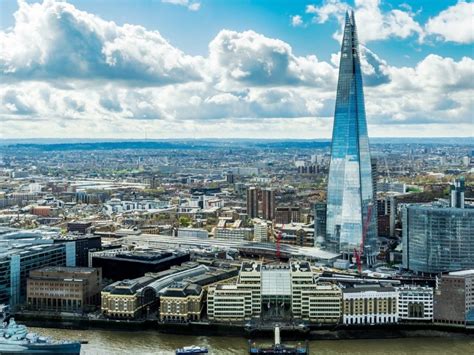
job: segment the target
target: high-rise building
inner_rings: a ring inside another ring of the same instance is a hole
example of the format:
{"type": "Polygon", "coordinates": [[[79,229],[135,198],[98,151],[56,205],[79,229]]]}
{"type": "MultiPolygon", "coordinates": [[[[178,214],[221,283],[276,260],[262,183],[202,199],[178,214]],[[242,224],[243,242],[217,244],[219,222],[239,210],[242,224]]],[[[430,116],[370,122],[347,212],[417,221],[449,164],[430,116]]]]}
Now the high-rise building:
{"type": "Polygon", "coordinates": [[[452,184],[450,186],[450,205],[451,207],[460,208],[464,208],[465,181],[463,176],[459,179],[454,180],[452,184]]]}
{"type": "Polygon", "coordinates": [[[262,190],[262,218],[266,220],[273,220],[275,216],[275,193],[273,189],[266,189],[262,190]]]}
{"type": "Polygon", "coordinates": [[[258,189],[255,187],[249,187],[247,190],[247,213],[249,217],[250,218],[254,218],[258,217],[258,189]]]}
{"type": "Polygon", "coordinates": [[[327,198],[327,216],[326,247],[331,250],[349,255],[363,246],[362,251],[369,264],[376,250],[376,215],[372,210],[374,202],[371,161],[365,112],[363,88],[356,27],[353,13],[346,15],[345,25],[340,60],[339,73],[332,141],[327,198]],[[367,231],[364,239],[363,231],[367,231]]]}
{"type": "Polygon", "coordinates": [[[314,226],[315,240],[317,244],[323,244],[325,239],[326,233],[326,220],[327,208],[325,203],[317,202],[319,203],[315,203],[314,210],[314,226]]]}
{"type": "MultiPolygon", "coordinates": [[[[474,209],[468,208],[444,207],[438,204],[428,205],[407,205],[402,212],[402,219],[403,231],[402,235],[403,255],[403,264],[404,268],[420,273],[437,273],[461,270],[474,268],[474,213],[474,209]]],[[[458,187],[453,187],[451,191],[451,204],[455,206],[464,206],[464,195],[461,188],[463,180],[459,181],[458,187]]]]}

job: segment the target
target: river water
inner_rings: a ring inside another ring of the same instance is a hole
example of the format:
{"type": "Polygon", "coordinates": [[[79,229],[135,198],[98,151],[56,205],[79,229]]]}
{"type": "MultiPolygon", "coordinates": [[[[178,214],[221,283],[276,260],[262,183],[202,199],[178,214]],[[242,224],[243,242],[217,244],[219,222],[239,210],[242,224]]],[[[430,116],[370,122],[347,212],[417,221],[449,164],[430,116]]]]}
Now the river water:
{"type": "MultiPolygon", "coordinates": [[[[112,330],[70,330],[58,329],[30,328],[30,330],[42,335],[50,336],[57,339],[71,339],[87,341],[89,343],[82,346],[81,354],[91,355],[96,354],[102,355],[115,354],[132,354],[139,355],[152,354],[173,355],[176,348],[188,345],[198,345],[208,347],[210,354],[226,355],[228,354],[243,355],[247,354],[248,343],[247,339],[239,337],[215,337],[161,334],[155,331],[133,331],[129,332],[112,330]]],[[[311,354],[317,355],[321,354],[374,355],[393,355],[397,354],[418,355],[446,354],[453,355],[474,355],[474,336],[460,335],[455,335],[451,337],[428,337],[393,339],[367,340],[343,340],[309,341],[311,354]]],[[[271,343],[270,338],[258,342],[271,343]]]]}

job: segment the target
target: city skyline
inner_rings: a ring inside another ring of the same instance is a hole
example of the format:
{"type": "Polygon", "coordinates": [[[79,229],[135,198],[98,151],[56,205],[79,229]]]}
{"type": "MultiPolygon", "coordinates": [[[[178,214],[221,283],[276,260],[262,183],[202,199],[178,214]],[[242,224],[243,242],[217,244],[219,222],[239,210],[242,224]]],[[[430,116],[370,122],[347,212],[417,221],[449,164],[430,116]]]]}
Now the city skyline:
{"type": "Polygon", "coordinates": [[[463,1],[449,1],[435,4],[425,1],[413,3],[356,0],[355,4],[333,0],[327,1],[285,3],[277,1],[273,7],[264,2],[229,2],[226,6],[210,1],[145,1],[131,6],[129,2],[113,2],[72,1],[68,3],[53,1],[39,2],[3,1],[0,22],[0,120],[2,124],[2,138],[222,138],[328,138],[331,134],[335,98],[341,18],[348,7],[353,7],[365,28],[361,33],[361,63],[367,98],[367,116],[369,135],[378,137],[469,136],[472,131],[472,77],[474,70],[471,47],[473,39],[470,22],[474,4],[463,1]],[[246,19],[242,14],[249,11],[254,15],[246,19]]]}

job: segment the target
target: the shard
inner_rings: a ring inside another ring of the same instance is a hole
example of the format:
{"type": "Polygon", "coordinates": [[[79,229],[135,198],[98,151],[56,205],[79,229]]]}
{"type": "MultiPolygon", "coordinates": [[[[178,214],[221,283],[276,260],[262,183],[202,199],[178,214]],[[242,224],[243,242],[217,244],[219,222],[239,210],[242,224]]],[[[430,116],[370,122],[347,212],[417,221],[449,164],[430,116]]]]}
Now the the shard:
{"type": "Polygon", "coordinates": [[[353,13],[346,15],[345,25],[341,50],[338,82],[332,140],[330,166],[327,193],[326,248],[342,254],[347,257],[355,255],[364,256],[364,260],[370,263],[376,251],[376,214],[372,212],[374,196],[372,181],[371,162],[364,102],[363,85],[361,70],[356,26],[353,13]]]}

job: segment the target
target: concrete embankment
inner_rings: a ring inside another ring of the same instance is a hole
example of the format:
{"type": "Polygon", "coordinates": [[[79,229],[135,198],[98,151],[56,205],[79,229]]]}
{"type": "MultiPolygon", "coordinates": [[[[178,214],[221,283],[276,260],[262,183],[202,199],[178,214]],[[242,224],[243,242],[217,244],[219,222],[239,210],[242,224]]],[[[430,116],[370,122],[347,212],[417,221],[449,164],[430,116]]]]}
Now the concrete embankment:
{"type": "MultiPolygon", "coordinates": [[[[72,329],[101,329],[134,331],[145,330],[156,330],[162,333],[209,336],[238,336],[250,338],[273,338],[273,327],[246,329],[243,324],[220,324],[204,322],[198,322],[182,324],[161,323],[156,320],[122,320],[100,319],[71,315],[36,314],[32,312],[15,313],[16,320],[30,327],[38,327],[72,329]]],[[[296,327],[286,326],[281,327],[286,339],[337,340],[342,339],[382,339],[416,337],[431,337],[474,336],[474,327],[469,328],[458,326],[427,323],[418,323],[416,324],[374,325],[370,326],[348,327],[341,325],[335,326],[313,325],[309,328],[303,329],[296,327]]]]}

